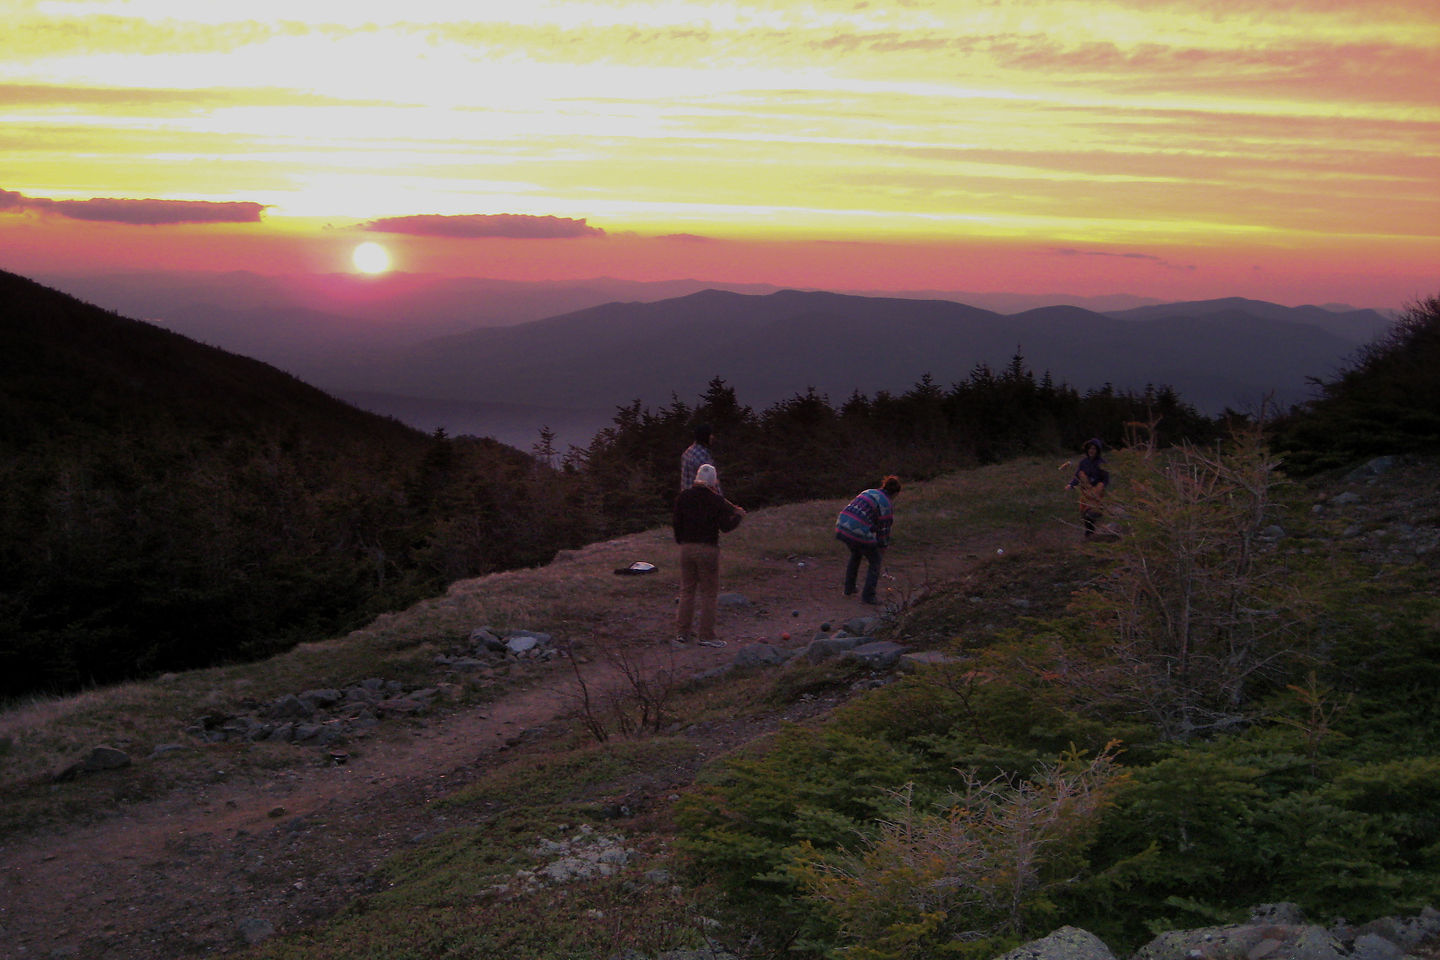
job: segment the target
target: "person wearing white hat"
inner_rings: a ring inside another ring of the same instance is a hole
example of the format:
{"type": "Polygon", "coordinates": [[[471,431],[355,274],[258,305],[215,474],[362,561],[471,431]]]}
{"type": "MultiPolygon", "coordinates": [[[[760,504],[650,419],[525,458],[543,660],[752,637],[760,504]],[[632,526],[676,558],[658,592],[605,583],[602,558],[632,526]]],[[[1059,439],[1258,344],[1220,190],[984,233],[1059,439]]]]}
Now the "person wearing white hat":
{"type": "Polygon", "coordinates": [[[698,643],[703,646],[721,647],[726,644],[714,636],[719,583],[720,533],[735,530],[747,511],[725,499],[718,491],[720,482],[713,464],[702,464],[697,470],[695,484],[680,493],[675,502],[673,521],[674,538],[680,548],[681,591],[676,621],[676,643],[684,644],[690,641],[692,624],[698,615],[698,643]]]}

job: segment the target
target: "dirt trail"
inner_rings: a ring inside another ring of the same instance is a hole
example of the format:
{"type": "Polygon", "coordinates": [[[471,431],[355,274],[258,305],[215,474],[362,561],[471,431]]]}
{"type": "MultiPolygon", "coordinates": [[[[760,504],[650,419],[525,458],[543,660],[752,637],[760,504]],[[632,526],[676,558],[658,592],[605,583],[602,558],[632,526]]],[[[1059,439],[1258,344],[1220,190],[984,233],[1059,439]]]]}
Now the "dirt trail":
{"type": "MultiPolygon", "coordinates": [[[[374,886],[373,866],[431,831],[456,824],[458,814],[428,804],[492,766],[522,731],[570,714],[576,705],[576,688],[570,668],[558,661],[540,670],[533,684],[479,707],[443,707],[420,723],[384,723],[341,765],[312,764],[276,771],[245,769],[215,774],[215,782],[181,789],[155,800],[124,804],[117,813],[90,825],[8,839],[0,848],[0,958],[67,957],[161,960],[220,953],[243,946],[240,923],[260,919],[283,931],[313,923],[374,886]]],[[[812,560],[801,585],[788,564],[778,562],[771,576],[721,587],[744,592],[754,606],[720,612],[720,628],[730,645],[722,649],[688,646],[649,660],[685,677],[727,663],[744,647],[793,629],[792,647],[807,641],[819,624],[877,612],[839,594],[840,558],[812,560]]],[[[663,607],[638,611],[624,622],[628,637],[669,637],[673,612],[663,607]]],[[[958,543],[950,559],[927,557],[910,561],[931,580],[952,577],[976,561],[958,543]]],[[[593,685],[604,687],[610,668],[599,658],[585,668],[593,685]]],[[[908,575],[903,559],[895,569],[898,578],[908,575]]],[[[94,775],[124,778],[132,770],[94,775]]]]}

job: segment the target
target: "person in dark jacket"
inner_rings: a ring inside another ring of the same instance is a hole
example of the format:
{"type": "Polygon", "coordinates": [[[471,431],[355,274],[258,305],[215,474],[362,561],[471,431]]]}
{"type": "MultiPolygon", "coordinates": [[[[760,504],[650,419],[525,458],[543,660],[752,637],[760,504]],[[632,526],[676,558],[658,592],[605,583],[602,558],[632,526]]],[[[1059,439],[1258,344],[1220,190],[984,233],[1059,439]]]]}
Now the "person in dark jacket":
{"type": "Polygon", "coordinates": [[[860,562],[863,558],[868,562],[867,573],[860,601],[866,604],[877,604],[876,592],[881,569],[884,551],[889,544],[893,517],[893,501],[901,489],[901,483],[896,476],[887,476],[879,488],[868,489],[856,495],[837,517],[835,532],[836,537],[850,548],[850,557],[845,573],[844,592],[847,597],[855,594],[860,562]]]}
{"type": "Polygon", "coordinates": [[[703,646],[722,647],[726,643],[714,637],[719,581],[720,533],[735,530],[747,511],[725,499],[719,492],[719,479],[713,463],[698,466],[695,484],[679,493],[674,506],[673,527],[675,540],[680,548],[681,593],[676,622],[676,643],[683,644],[690,640],[692,623],[698,610],[698,643],[703,646]]]}
{"type": "Polygon", "coordinates": [[[1084,446],[1085,455],[1081,460],[1066,488],[1079,490],[1079,507],[1082,523],[1084,539],[1089,540],[1095,536],[1096,524],[1103,516],[1104,496],[1110,480],[1109,472],[1104,466],[1103,452],[1104,446],[1100,438],[1090,438],[1084,446]]]}

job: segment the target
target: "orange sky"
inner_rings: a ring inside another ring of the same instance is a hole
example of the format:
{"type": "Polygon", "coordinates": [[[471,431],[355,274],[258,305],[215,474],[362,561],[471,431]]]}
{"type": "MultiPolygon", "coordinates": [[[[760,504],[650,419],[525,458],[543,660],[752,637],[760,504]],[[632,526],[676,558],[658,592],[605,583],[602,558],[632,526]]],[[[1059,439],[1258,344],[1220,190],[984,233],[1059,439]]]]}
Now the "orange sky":
{"type": "Polygon", "coordinates": [[[248,0],[243,5],[167,0],[8,0],[0,48],[0,268],[32,273],[128,269],[249,269],[268,273],[350,270],[350,250],[366,239],[388,247],[396,270],[523,279],[681,277],[841,289],[1128,293],[1176,300],[1228,295],[1393,308],[1440,291],[1440,15],[1434,0],[1097,0],[642,2],[248,0]]]}

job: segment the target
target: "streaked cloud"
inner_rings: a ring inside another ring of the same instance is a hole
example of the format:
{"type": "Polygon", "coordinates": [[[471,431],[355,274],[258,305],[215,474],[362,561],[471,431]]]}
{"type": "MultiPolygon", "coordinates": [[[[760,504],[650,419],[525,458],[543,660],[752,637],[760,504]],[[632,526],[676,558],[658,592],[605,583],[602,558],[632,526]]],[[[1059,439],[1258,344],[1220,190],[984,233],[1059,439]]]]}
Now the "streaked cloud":
{"type": "Polygon", "coordinates": [[[0,103],[11,109],[81,109],[91,107],[122,109],[137,107],[186,111],[240,107],[273,106],[333,107],[382,105],[385,101],[348,99],[274,87],[220,88],[203,89],[126,87],[42,84],[0,83],[0,103]]]}
{"type": "MultiPolygon", "coordinates": [[[[826,0],[545,0],[472,3],[457,17],[453,0],[354,0],[343,5],[251,0],[241,7],[176,0],[12,0],[0,44],[0,156],[7,184],[25,194],[83,203],[86,197],[186,196],[216,203],[265,201],[268,222],[303,216],[361,222],[367,230],[427,237],[546,238],[607,235],[612,254],[624,237],[1028,244],[1031,251],[1131,251],[1166,244],[1165,264],[1203,262],[1241,236],[1284,257],[1311,256],[1386,269],[1398,250],[1413,263],[1440,242],[1440,11],[1431,0],[914,0],[888,4],[826,0]]],[[[1150,260],[1077,255],[1072,264],[1148,267],[1150,260]]]]}
{"type": "Polygon", "coordinates": [[[81,200],[61,200],[25,196],[17,192],[0,190],[0,211],[35,211],[75,220],[143,225],[218,223],[257,223],[266,205],[253,202],[110,198],[93,198],[81,200]]]}
{"type": "Polygon", "coordinates": [[[434,215],[429,214],[383,218],[363,223],[362,229],[369,231],[431,237],[462,238],[500,237],[515,239],[556,239],[605,236],[605,230],[587,225],[586,219],[507,214],[459,215],[434,215]]]}
{"type": "Polygon", "coordinates": [[[1190,264],[1177,264],[1155,255],[1136,252],[1119,252],[1099,250],[1084,250],[1063,248],[1052,251],[1055,255],[1067,257],[1101,257],[1143,261],[1174,270],[1183,270],[1194,271],[1196,267],[1190,264]]]}

